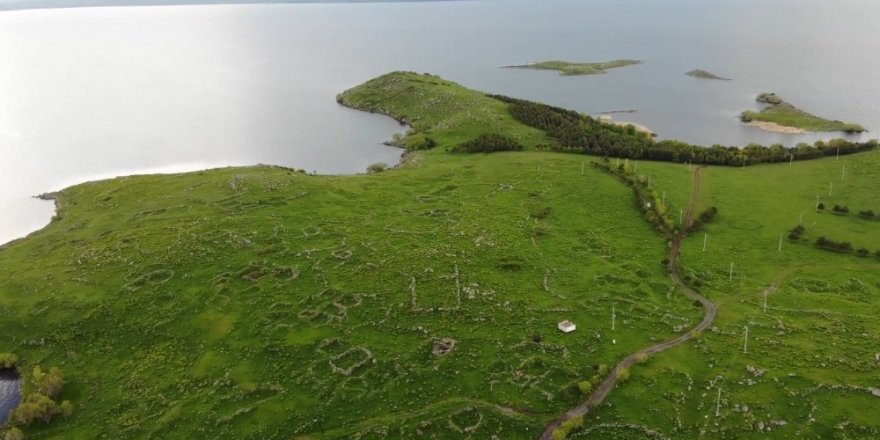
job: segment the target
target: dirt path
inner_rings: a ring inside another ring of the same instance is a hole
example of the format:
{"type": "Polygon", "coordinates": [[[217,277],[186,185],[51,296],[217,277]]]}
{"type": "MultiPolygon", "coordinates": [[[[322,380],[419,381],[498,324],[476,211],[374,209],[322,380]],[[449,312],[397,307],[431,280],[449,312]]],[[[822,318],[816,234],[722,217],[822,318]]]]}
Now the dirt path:
{"type": "Polygon", "coordinates": [[[667,268],[674,284],[690,298],[700,303],[706,312],[702,321],[688,332],[670,340],[648,347],[628,356],[619,363],[615,367],[605,379],[584,402],[568,411],[549,424],[540,438],[544,440],[552,440],[553,431],[568,420],[586,415],[594,407],[600,405],[605,398],[616,385],[619,372],[629,368],[636,363],[640,354],[650,355],[661,352],[690,340],[697,334],[707,329],[713,322],[717,314],[716,305],[685,284],[681,278],[678,260],[682,241],[686,238],[688,230],[693,223],[694,213],[700,190],[700,175],[704,165],[695,169],[693,173],[693,191],[687,208],[685,227],[673,238],[668,257],[669,262],[667,268]]]}

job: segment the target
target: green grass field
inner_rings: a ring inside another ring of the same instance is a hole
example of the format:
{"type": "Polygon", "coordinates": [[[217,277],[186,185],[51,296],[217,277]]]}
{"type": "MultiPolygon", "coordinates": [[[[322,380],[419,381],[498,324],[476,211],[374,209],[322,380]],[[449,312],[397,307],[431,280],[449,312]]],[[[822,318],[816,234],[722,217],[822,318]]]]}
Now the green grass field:
{"type": "MultiPolygon", "coordinates": [[[[688,331],[704,314],[673,285],[662,263],[669,244],[643,216],[630,187],[589,165],[596,157],[535,151],[471,155],[446,153],[446,149],[489,129],[514,134],[531,148],[548,141],[542,132],[517,124],[500,104],[482,94],[430,76],[396,72],[340,95],[345,104],[397,116],[413,124],[415,134],[435,138],[438,148],[410,153],[402,167],[365,176],[313,176],[278,167],[229,168],[175,175],[136,176],[77,185],[59,193],[60,216],[44,230],[0,250],[0,352],[15,352],[25,365],[61,366],[69,383],[60,397],[77,406],[71,418],[24,428],[28,438],[227,438],[232,439],[537,438],[551,420],[586,398],[576,385],[637,350],[688,331]],[[574,320],[578,331],[564,335],[555,328],[562,319],[574,320]],[[449,353],[434,354],[446,339],[455,341],[449,353]]],[[[870,394],[880,373],[880,279],[880,260],[819,250],[809,242],[821,235],[880,251],[880,222],[814,211],[816,194],[826,205],[845,204],[853,210],[880,210],[880,197],[873,189],[880,172],[880,152],[869,152],[842,158],[740,168],[703,168],[698,209],[719,208],[703,253],[703,231],[685,240],[681,262],[688,279],[719,306],[713,329],[638,366],[570,438],[877,438],[880,398],[870,394]],[[780,235],[797,225],[803,213],[804,242],[778,244],[780,235]],[[746,325],[750,333],[748,353],[742,352],[746,325]],[[765,308],[762,292],[774,283],[765,308]]],[[[694,183],[688,165],[639,161],[637,174],[649,178],[656,193],[665,195],[671,218],[688,204],[694,183]]]]}
{"type": "Polygon", "coordinates": [[[504,66],[507,68],[513,68],[539,70],[551,70],[558,71],[561,76],[576,76],[583,75],[604,74],[610,69],[619,68],[642,63],[640,60],[620,59],[611,61],[597,62],[588,62],[582,63],[563,61],[550,61],[538,62],[524,65],[504,66]]]}
{"type": "MultiPolygon", "coordinates": [[[[816,195],[825,205],[842,204],[864,211],[880,204],[880,197],[872,188],[880,170],[880,154],[874,152],[837,159],[832,158],[785,165],[756,166],[742,169],[714,167],[704,170],[700,207],[717,206],[719,213],[715,221],[685,242],[681,263],[720,308],[715,327],[696,342],[665,353],[634,374],[634,379],[608,400],[613,410],[601,413],[597,424],[623,421],[648,426],[674,438],[877,438],[879,425],[872,415],[880,409],[880,397],[871,394],[880,373],[880,270],[880,261],[874,256],[863,258],[818,249],[811,243],[819,236],[850,241],[873,252],[880,250],[880,222],[816,211],[816,195]],[[791,242],[786,233],[802,220],[807,232],[803,242],[791,242]],[[749,327],[748,349],[744,353],[745,327],[749,327]],[[780,234],[784,234],[782,251],[778,251],[780,234]],[[702,244],[708,232],[706,252],[702,244]]],[[[639,168],[656,176],[659,185],[681,181],[681,166],[645,163],[639,168]]]]}

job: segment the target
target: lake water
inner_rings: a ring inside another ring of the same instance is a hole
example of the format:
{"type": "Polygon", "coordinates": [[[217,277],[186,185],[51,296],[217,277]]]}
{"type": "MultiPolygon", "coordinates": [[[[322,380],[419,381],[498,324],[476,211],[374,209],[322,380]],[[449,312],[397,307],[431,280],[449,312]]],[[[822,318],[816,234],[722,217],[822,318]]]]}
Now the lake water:
{"type": "Polygon", "coordinates": [[[735,117],[744,109],[755,108],[754,96],[772,90],[803,109],[880,130],[880,46],[880,39],[867,35],[880,13],[880,1],[828,2],[824,0],[667,0],[488,0],[453,2],[226,5],[81,8],[0,12],[0,244],[44,226],[52,214],[52,205],[29,197],[82,181],[135,173],[183,171],[219,166],[270,163],[326,173],[361,173],[372,162],[396,163],[401,151],[380,144],[401,128],[391,119],[340,108],[334,101],[336,93],[385,72],[400,69],[434,73],[478,89],[546,102],[594,114],[616,110],[638,110],[614,117],[644,124],[664,138],[677,138],[699,144],[798,143],[836,135],[780,135],[741,125],[735,117]],[[646,63],[593,76],[560,77],[553,72],[501,69],[497,66],[552,59],[594,61],[633,57],[646,63]],[[697,67],[734,79],[728,82],[700,80],[682,74],[697,67]]]}
{"type": "Polygon", "coordinates": [[[10,369],[0,369],[0,426],[4,425],[10,413],[19,403],[21,396],[21,378],[16,372],[10,369]]]}

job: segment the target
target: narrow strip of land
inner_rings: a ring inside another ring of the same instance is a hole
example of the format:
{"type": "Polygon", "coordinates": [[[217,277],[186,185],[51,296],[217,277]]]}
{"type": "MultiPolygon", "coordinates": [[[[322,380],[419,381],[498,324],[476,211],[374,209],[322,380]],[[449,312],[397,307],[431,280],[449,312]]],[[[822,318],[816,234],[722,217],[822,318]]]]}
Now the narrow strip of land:
{"type": "Polygon", "coordinates": [[[693,185],[692,194],[686,212],[685,227],[674,236],[669,252],[667,269],[674,284],[690,298],[700,303],[706,312],[702,321],[689,331],[673,339],[648,347],[630,355],[617,364],[605,379],[584,402],[560,416],[548,425],[541,437],[542,440],[552,440],[554,431],[564,423],[574,418],[584,416],[594,407],[599,406],[617,383],[619,372],[627,369],[636,363],[641,354],[649,355],[661,352],[681,344],[693,338],[711,325],[717,314],[716,305],[687,285],[681,278],[678,257],[680,253],[681,244],[687,236],[687,232],[693,223],[694,213],[700,190],[700,174],[704,166],[699,166],[693,172],[693,185]]]}

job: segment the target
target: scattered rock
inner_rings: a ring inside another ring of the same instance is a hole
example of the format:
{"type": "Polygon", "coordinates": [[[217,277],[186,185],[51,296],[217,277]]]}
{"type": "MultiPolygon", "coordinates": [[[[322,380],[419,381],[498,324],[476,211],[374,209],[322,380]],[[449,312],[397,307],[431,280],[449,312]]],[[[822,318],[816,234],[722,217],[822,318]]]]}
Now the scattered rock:
{"type": "Polygon", "coordinates": [[[872,395],[877,396],[875,397],[880,397],[880,389],[874,388],[872,388],[871,391],[872,395]]]}
{"type": "Polygon", "coordinates": [[[444,356],[449,353],[454,349],[456,341],[450,338],[444,338],[434,344],[432,351],[433,355],[440,357],[444,356]]]}
{"type": "Polygon", "coordinates": [[[751,365],[747,365],[745,369],[755,377],[761,377],[765,372],[765,370],[755,367],[751,365]]]}

